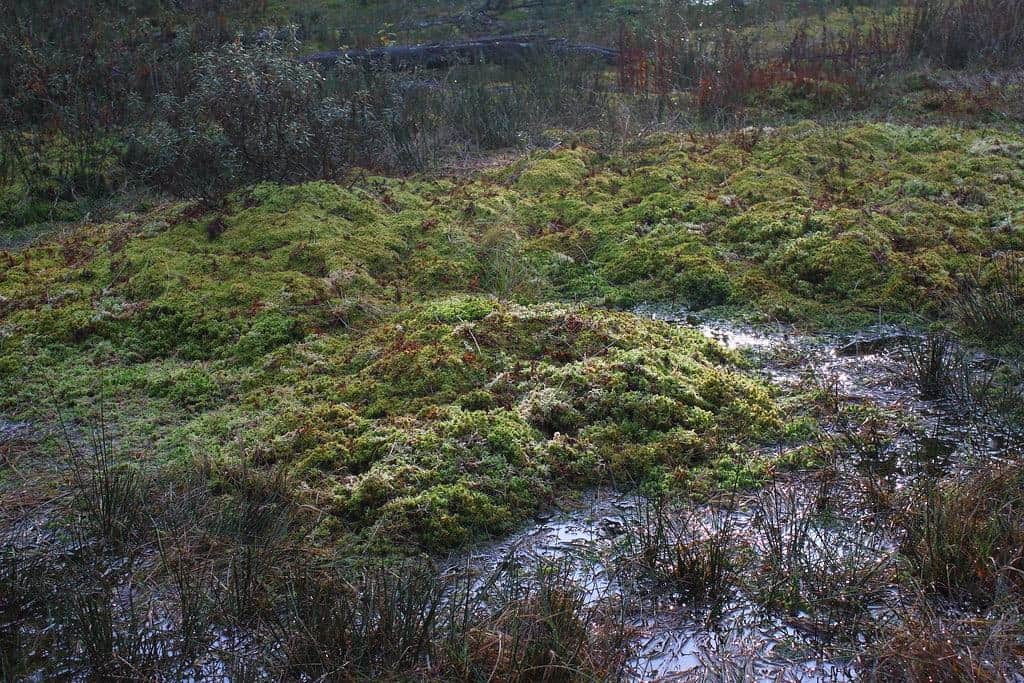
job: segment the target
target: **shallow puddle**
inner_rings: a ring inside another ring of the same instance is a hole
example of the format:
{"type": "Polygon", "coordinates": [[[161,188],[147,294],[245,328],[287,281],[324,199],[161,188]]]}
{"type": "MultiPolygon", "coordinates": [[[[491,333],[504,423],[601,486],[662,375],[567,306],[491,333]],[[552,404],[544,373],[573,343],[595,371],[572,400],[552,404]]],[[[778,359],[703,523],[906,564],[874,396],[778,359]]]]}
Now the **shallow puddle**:
{"type": "MultiPolygon", "coordinates": [[[[513,566],[526,571],[552,562],[571,567],[572,577],[592,601],[619,599],[625,605],[634,654],[629,675],[636,680],[692,680],[718,676],[731,680],[840,681],[856,678],[854,658],[861,636],[856,627],[846,628],[848,619],[885,619],[887,602],[900,590],[890,578],[896,544],[872,518],[873,514],[845,480],[868,474],[894,489],[914,484],[921,477],[947,474],[1019,435],[965,414],[952,404],[922,400],[899,360],[898,349],[877,341],[886,335],[907,335],[902,330],[878,329],[857,338],[873,340],[851,353],[850,339],[832,335],[802,336],[782,326],[761,329],[699,319],[681,312],[644,310],[640,312],[672,323],[692,327],[751,358],[754,366],[783,392],[795,392],[813,384],[826,388],[839,407],[866,406],[885,414],[884,438],[877,449],[848,449],[834,481],[824,483],[816,473],[794,473],[759,491],[745,493],[724,502],[691,506],[672,511],[679,532],[692,542],[716,524],[725,526],[744,559],[738,577],[714,606],[686,599],[668,582],[650,580],[637,572],[635,545],[644,532],[651,504],[634,494],[605,490],[589,493],[569,508],[541,516],[532,524],[500,542],[481,547],[463,560],[480,577],[494,576],[513,566]],[[767,565],[799,560],[803,572],[849,570],[849,577],[836,576],[838,583],[869,575],[880,588],[878,596],[854,596],[867,603],[866,612],[851,616],[842,607],[782,608],[753,588],[767,565]]],[[[841,441],[843,433],[830,435],[841,441]]]]}

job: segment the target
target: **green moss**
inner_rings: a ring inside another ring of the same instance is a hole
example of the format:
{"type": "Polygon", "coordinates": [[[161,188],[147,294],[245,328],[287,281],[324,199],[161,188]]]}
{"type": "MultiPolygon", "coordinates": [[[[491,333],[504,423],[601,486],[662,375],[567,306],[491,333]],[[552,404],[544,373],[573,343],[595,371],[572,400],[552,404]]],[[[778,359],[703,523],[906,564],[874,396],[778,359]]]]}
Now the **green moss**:
{"type": "Polygon", "coordinates": [[[477,297],[455,297],[429,303],[423,308],[422,319],[427,322],[434,321],[441,323],[468,322],[479,320],[495,310],[496,306],[495,302],[477,297]]]}
{"type": "Polygon", "coordinates": [[[495,534],[510,530],[513,520],[507,509],[494,504],[486,494],[472,491],[462,485],[457,484],[430,488],[411,496],[393,499],[385,504],[375,530],[389,538],[397,539],[406,538],[419,539],[427,546],[437,548],[448,548],[458,546],[472,539],[469,529],[480,529],[495,534]]]}
{"type": "Polygon", "coordinates": [[[185,429],[195,438],[229,446],[223,456],[263,463],[284,463],[330,499],[333,512],[350,528],[406,534],[427,546],[445,545],[504,528],[552,497],[557,486],[584,486],[609,477],[647,479],[653,471],[685,469],[741,444],[778,439],[784,425],[768,391],[735,367],[739,359],[697,334],[621,313],[555,305],[521,306],[488,299],[462,298],[416,306],[342,348],[328,338],[309,340],[276,357],[273,380],[215,418],[204,416],[185,429]],[[456,309],[460,315],[438,315],[456,309]]]}
{"type": "Polygon", "coordinates": [[[234,355],[240,362],[253,363],[266,354],[276,348],[295,340],[299,337],[299,327],[296,320],[276,313],[268,313],[257,317],[246,332],[236,343],[234,355]]]}
{"type": "Polygon", "coordinates": [[[516,182],[517,188],[533,193],[553,193],[572,189],[577,186],[587,171],[587,167],[581,154],[577,152],[562,152],[555,156],[532,160],[521,173],[516,182]]]}
{"type": "MultiPolygon", "coordinates": [[[[765,387],[745,375],[738,358],[697,335],[602,307],[660,300],[755,311],[758,315],[815,324],[924,313],[949,318],[961,275],[978,271],[981,295],[1009,288],[992,257],[1011,263],[1024,251],[1024,140],[1018,135],[962,128],[915,128],[880,123],[829,128],[806,122],[786,128],[698,138],[662,134],[615,158],[582,149],[558,149],[497,171],[442,180],[367,178],[345,183],[262,184],[237,192],[215,213],[176,203],[74,230],[0,257],[0,403],[4,415],[42,418],[50,393],[84,411],[103,394],[116,406],[118,426],[127,442],[153,444],[156,457],[184,462],[194,455],[288,469],[341,533],[412,539],[426,547],[446,547],[508,528],[561,491],[611,480],[695,492],[754,483],[774,466],[771,458],[749,457],[752,445],[805,438],[814,426],[787,420],[765,387]]],[[[1012,344],[1016,323],[1010,320],[992,344],[1012,344]]]]}
{"type": "Polygon", "coordinates": [[[746,168],[731,176],[726,182],[727,194],[736,196],[746,204],[757,204],[789,197],[796,198],[804,196],[807,192],[807,188],[800,178],[776,169],[755,166],[746,168]]]}
{"type": "Polygon", "coordinates": [[[191,408],[213,407],[221,393],[220,388],[215,379],[207,372],[200,368],[187,368],[173,371],[165,375],[152,378],[149,382],[149,390],[151,396],[166,398],[179,406],[191,408]]]}
{"type": "Polygon", "coordinates": [[[860,233],[843,233],[837,236],[821,234],[794,240],[776,253],[768,265],[771,272],[785,279],[792,289],[801,294],[843,299],[861,296],[865,290],[874,291],[886,280],[889,267],[889,244],[875,235],[860,233]]]}
{"type": "Polygon", "coordinates": [[[769,106],[777,110],[800,116],[809,116],[822,111],[849,108],[853,101],[848,87],[841,83],[827,80],[808,78],[799,78],[776,85],[767,91],[751,98],[751,104],[761,107],[769,106]]]}
{"type": "MultiPolygon", "coordinates": [[[[143,218],[87,228],[57,242],[19,253],[0,281],[0,295],[21,305],[7,316],[14,337],[76,344],[100,336],[147,357],[226,358],[240,352],[247,364],[278,342],[257,339],[266,329],[249,330],[264,315],[275,314],[294,321],[294,329],[276,337],[280,343],[316,331],[360,329],[409,302],[460,292],[487,291],[522,300],[568,298],[622,305],[651,300],[677,300],[694,307],[741,303],[808,319],[820,315],[819,301],[839,295],[832,312],[903,311],[949,293],[952,274],[982,264],[983,254],[1020,250],[1023,243],[1018,197],[1024,185],[1020,137],[992,132],[875,124],[826,129],[810,122],[783,129],[741,132],[700,142],[663,135],[629,157],[607,158],[582,149],[560,150],[529,159],[511,170],[457,182],[370,178],[352,187],[320,182],[287,187],[264,183],[235,195],[224,212],[195,218],[181,206],[162,206],[143,218]]],[[[438,311],[438,315],[472,317],[480,312],[438,311]]]]}

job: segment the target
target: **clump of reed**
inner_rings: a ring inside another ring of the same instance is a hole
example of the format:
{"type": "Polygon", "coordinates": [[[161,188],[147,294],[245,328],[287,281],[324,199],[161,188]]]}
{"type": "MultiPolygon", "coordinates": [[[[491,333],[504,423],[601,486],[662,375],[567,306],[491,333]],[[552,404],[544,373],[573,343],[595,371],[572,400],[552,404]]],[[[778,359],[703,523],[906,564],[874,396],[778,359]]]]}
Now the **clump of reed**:
{"type": "Polygon", "coordinates": [[[693,606],[717,608],[728,598],[736,581],[738,542],[737,531],[733,518],[734,509],[730,501],[721,506],[670,505],[663,497],[653,498],[638,499],[636,521],[625,526],[620,563],[624,570],[669,588],[693,606]]]}
{"type": "Polygon", "coordinates": [[[1024,588],[1024,466],[1019,461],[997,462],[941,482],[929,482],[918,488],[907,500],[899,521],[902,538],[900,549],[905,562],[904,571],[929,591],[989,604],[1008,595],[1022,595],[1024,588]]]}

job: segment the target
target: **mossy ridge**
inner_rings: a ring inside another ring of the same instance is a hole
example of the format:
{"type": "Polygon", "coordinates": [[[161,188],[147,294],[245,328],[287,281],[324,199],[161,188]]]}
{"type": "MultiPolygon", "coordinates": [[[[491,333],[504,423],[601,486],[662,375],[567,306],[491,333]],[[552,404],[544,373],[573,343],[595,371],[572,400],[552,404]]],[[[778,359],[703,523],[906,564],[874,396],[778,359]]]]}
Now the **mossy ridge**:
{"type": "Polygon", "coordinates": [[[555,304],[524,306],[491,299],[459,297],[416,306],[351,343],[324,336],[277,353],[274,381],[249,393],[238,405],[199,418],[178,434],[217,451],[226,459],[242,458],[266,466],[284,466],[300,478],[345,528],[372,528],[384,538],[413,538],[429,548],[452,547],[480,534],[502,532],[555,496],[558,486],[580,487],[603,481],[655,481],[659,487],[686,480],[686,470],[700,464],[739,468],[746,447],[782,437],[784,420],[767,389],[740,371],[739,358],[701,335],[624,313],[555,304]]]}
{"type": "MultiPolygon", "coordinates": [[[[287,187],[267,183],[236,193],[216,212],[173,203],[4,255],[0,283],[0,408],[15,417],[39,412],[55,377],[58,400],[90,397],[93,385],[114,394],[122,430],[160,444],[161,456],[189,456],[194,449],[288,465],[318,491],[331,491],[337,517],[347,525],[405,529],[441,546],[506,526],[549,495],[555,482],[626,476],[686,481],[701,457],[727,481],[748,482],[753,472],[731,446],[756,437],[722,405],[746,417],[770,405],[762,396],[714,405],[710,424],[702,421],[714,384],[688,385],[677,380],[691,356],[657,361],[665,339],[623,337],[651,329],[633,317],[584,309],[580,338],[560,345],[541,333],[571,323],[542,307],[518,309],[478,297],[447,298],[449,294],[496,291],[525,303],[568,299],[608,306],[655,300],[749,308],[769,316],[819,324],[835,317],[928,311],[947,316],[940,302],[957,287],[957,274],[979,270],[981,288],[1001,280],[997,262],[1020,258],[1024,237],[1019,199],[1024,182],[1022,138],[992,131],[869,125],[828,129],[809,123],[776,130],[749,130],[708,138],[661,136],[619,158],[588,150],[557,150],[533,155],[511,168],[457,181],[362,178],[347,185],[319,182],[287,187]],[[256,423],[247,411],[268,417],[253,432],[274,443],[295,431],[307,444],[292,453],[235,446],[229,441],[256,423]],[[383,497],[367,494],[369,517],[357,516],[353,486],[372,475],[388,482],[383,497]],[[429,459],[445,443],[444,462],[481,462],[481,473],[454,474],[429,459]],[[452,523],[437,529],[416,528],[416,506],[429,506],[452,523]],[[476,524],[464,513],[442,511],[449,497],[466,511],[487,504],[494,522],[476,524]],[[513,433],[514,458],[501,451],[484,427],[493,424],[513,433]],[[616,341],[608,348],[586,345],[588,336],[616,341]],[[515,460],[516,486],[500,491],[515,460]],[[302,431],[307,416],[328,426],[302,431]],[[381,443],[402,446],[396,453],[378,450],[381,443]]],[[[671,343],[713,360],[716,352],[673,337],[671,343]]]]}
{"type": "Polygon", "coordinates": [[[87,226],[70,235],[9,255],[0,282],[7,345],[27,340],[26,346],[74,345],[108,338],[124,352],[148,358],[168,356],[199,359],[234,358],[244,362],[318,327],[346,327],[390,309],[407,297],[465,287],[479,267],[451,221],[430,220],[425,207],[445,190],[445,183],[420,183],[371,178],[355,189],[320,182],[288,187],[264,184],[234,195],[224,211],[198,214],[180,204],[117,223],[87,226]]]}
{"type": "Polygon", "coordinates": [[[235,358],[245,363],[312,330],[358,327],[413,301],[451,292],[496,291],[521,300],[570,299],[622,306],[644,301],[676,300],[693,306],[746,305],[776,317],[808,322],[843,313],[927,311],[953,290],[955,273],[984,269],[993,253],[1020,252],[1024,243],[1019,197],[1024,186],[1024,138],[995,132],[873,124],[829,129],[805,122],[791,127],[695,139],[661,135],[646,147],[619,159],[579,148],[537,154],[506,170],[459,182],[366,178],[349,186],[320,182],[284,187],[266,183],[233,195],[225,210],[197,215],[176,205],[107,225],[85,227],[69,236],[9,256],[0,284],[7,341],[31,338],[34,345],[77,344],[98,336],[142,357],[235,358]]]}
{"type": "Polygon", "coordinates": [[[675,296],[690,304],[752,304],[777,317],[807,321],[835,313],[935,311],[935,304],[953,291],[953,273],[985,268],[990,253],[1021,250],[1024,240],[1018,201],[1024,184],[1020,137],[983,131],[875,125],[830,129],[807,123],[783,129],[741,132],[704,142],[676,139],[643,152],[639,167],[611,159],[603,168],[623,169],[616,185],[599,168],[577,191],[596,200],[588,215],[557,233],[539,237],[545,249],[562,249],[567,256],[586,252],[589,273],[578,272],[570,262],[552,277],[569,293],[585,290],[597,272],[624,304],[646,295],[651,301],[675,296]]]}

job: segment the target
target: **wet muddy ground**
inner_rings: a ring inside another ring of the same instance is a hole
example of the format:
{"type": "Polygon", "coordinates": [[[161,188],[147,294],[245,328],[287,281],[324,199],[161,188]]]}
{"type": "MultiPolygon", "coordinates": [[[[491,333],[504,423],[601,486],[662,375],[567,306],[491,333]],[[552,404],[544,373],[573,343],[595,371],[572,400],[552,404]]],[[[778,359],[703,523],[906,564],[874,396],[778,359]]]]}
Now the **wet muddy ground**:
{"type": "MultiPolygon", "coordinates": [[[[900,540],[890,520],[904,490],[975,467],[1024,442],[1024,434],[955,400],[924,400],[906,360],[906,346],[916,338],[905,330],[881,327],[850,336],[801,334],[782,326],[755,328],[668,311],[641,311],[646,315],[693,327],[749,358],[751,371],[769,379],[782,398],[792,399],[816,419],[822,432],[809,440],[823,455],[815,467],[777,468],[762,489],[727,492],[710,500],[683,502],[610,489],[593,490],[537,515],[533,522],[507,538],[477,547],[447,563],[458,584],[467,568],[474,604],[486,605],[492,592],[497,606],[505,586],[520,587],[542,571],[560,572],[596,611],[612,611],[626,632],[630,657],[623,677],[628,680],[846,681],[860,678],[860,656],[873,633],[900,620],[916,596],[898,578],[900,540]]],[[[187,680],[233,680],[232,661],[255,659],[260,642],[244,632],[217,630],[205,654],[190,666],[187,680]]],[[[17,510],[21,523],[12,527],[7,540],[32,548],[46,531],[45,515],[17,510]]],[[[0,421],[0,446],[25,437],[33,426],[0,421]]],[[[154,642],[171,642],[172,619],[150,614],[155,623],[154,642]]],[[[782,448],[750,454],[752,458],[779,457],[782,448]]]]}
{"type": "Polygon", "coordinates": [[[956,401],[923,400],[907,365],[904,348],[916,338],[902,329],[880,328],[845,337],[800,335],[784,327],[756,328],[700,319],[670,311],[642,311],[647,315],[695,328],[751,358],[752,365],[786,396],[817,390],[823,441],[832,445],[833,458],[823,468],[777,473],[763,490],[730,494],[705,503],[661,504],[637,494],[603,489],[541,516],[517,534],[460,558],[480,577],[481,590],[490,590],[487,577],[535,571],[544,566],[566,567],[589,600],[610,602],[623,612],[635,652],[628,676],[639,680],[738,680],[837,681],[857,679],[857,656],[868,633],[899,617],[908,596],[896,578],[898,540],[887,523],[888,505],[901,490],[969,468],[1022,441],[1021,434],[996,419],[976,414],[956,401]],[[711,538],[728,547],[727,577],[697,597],[690,585],[672,579],[673,561],[644,561],[654,547],[690,547],[711,538]],[[799,574],[800,586],[778,586],[799,574]]]}

